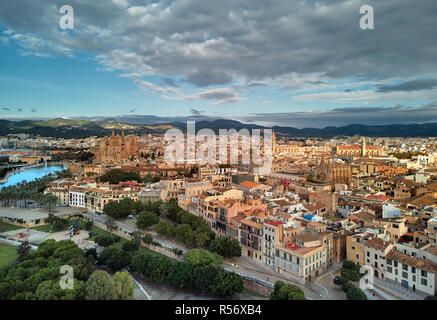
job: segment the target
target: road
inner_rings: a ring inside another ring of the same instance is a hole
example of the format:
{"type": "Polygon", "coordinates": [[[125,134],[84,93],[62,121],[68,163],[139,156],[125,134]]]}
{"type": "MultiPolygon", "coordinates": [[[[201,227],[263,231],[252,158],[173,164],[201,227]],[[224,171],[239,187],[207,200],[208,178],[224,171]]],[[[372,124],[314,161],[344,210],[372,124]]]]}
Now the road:
{"type": "MultiPolygon", "coordinates": [[[[320,277],[310,286],[306,286],[302,285],[271,270],[266,267],[264,268],[258,265],[251,264],[240,262],[233,262],[225,261],[222,265],[223,268],[228,271],[233,271],[246,278],[250,278],[267,285],[273,287],[275,281],[279,280],[288,283],[296,285],[304,291],[306,297],[311,300],[344,300],[346,295],[333,284],[333,279],[332,272],[320,277]]],[[[160,235],[153,231],[149,231],[145,233],[152,234],[154,241],[159,242],[162,246],[170,248],[179,248],[185,253],[190,249],[181,244],[160,235]]],[[[122,230],[133,232],[139,231],[135,224],[135,220],[126,219],[122,221],[115,221],[115,224],[122,230]]],[[[108,216],[98,215],[89,211],[88,213],[83,213],[84,216],[102,223],[106,223],[109,218],[108,216]]]]}

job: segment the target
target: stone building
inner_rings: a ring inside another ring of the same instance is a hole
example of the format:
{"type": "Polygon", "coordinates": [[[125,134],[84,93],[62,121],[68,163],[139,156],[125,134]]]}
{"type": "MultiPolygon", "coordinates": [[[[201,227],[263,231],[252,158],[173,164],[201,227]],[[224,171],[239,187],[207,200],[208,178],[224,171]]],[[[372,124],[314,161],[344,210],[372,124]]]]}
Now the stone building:
{"type": "Polygon", "coordinates": [[[365,139],[363,137],[361,146],[337,146],[336,149],[336,154],[341,156],[350,157],[358,157],[379,156],[384,155],[384,152],[382,148],[375,146],[368,146],[365,139]]]}
{"type": "Polygon", "coordinates": [[[350,165],[343,164],[334,162],[329,159],[322,158],[313,170],[313,179],[319,182],[334,183],[332,184],[339,183],[350,184],[352,179],[352,170],[350,165]]]}
{"type": "Polygon", "coordinates": [[[91,151],[95,154],[97,164],[98,163],[106,164],[111,163],[128,163],[132,157],[137,157],[137,150],[136,137],[137,136],[133,135],[126,137],[123,130],[121,135],[112,133],[111,137],[106,137],[101,140],[99,147],[91,151]]]}

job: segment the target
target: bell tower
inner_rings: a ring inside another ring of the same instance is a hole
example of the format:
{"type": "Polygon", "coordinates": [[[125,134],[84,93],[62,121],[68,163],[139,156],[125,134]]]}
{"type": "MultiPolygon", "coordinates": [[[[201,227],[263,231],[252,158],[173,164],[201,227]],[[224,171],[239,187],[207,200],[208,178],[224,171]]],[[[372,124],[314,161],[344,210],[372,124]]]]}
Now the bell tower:
{"type": "Polygon", "coordinates": [[[361,156],[365,157],[367,155],[366,144],[366,140],[363,136],[362,141],[361,152],[361,156]]]}

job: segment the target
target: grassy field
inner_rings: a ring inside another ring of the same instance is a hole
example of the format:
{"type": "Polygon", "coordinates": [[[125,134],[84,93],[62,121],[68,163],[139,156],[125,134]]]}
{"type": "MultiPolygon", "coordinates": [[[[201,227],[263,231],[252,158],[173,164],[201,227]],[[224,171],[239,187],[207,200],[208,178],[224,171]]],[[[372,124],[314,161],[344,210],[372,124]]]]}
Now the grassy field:
{"type": "MultiPolygon", "coordinates": [[[[109,232],[99,228],[98,228],[94,226],[93,227],[90,231],[96,234],[92,236],[87,240],[94,240],[96,236],[101,235],[112,235],[109,232]]],[[[46,225],[37,226],[30,228],[36,230],[43,232],[52,233],[53,233],[50,223],[46,225]]],[[[80,228],[81,230],[85,230],[85,221],[80,220],[76,220],[79,222],[80,228]]],[[[72,225],[74,220],[69,220],[67,226],[64,230],[60,230],[63,231],[68,230],[68,228],[72,225]]]]}
{"type": "Polygon", "coordinates": [[[21,227],[6,223],[7,222],[0,221],[0,233],[5,232],[6,232],[19,229],[23,229],[23,227],[21,227]]]}
{"type": "MultiPolygon", "coordinates": [[[[98,228],[94,226],[93,227],[90,232],[95,233],[94,235],[89,237],[88,240],[89,240],[93,241],[97,236],[102,235],[111,235],[113,234],[105,230],[98,228]]],[[[81,227],[82,229],[82,224],[81,227]]]]}
{"type": "Polygon", "coordinates": [[[51,233],[51,225],[40,225],[42,226],[37,226],[30,228],[32,229],[43,232],[51,233]]]}
{"type": "Polygon", "coordinates": [[[15,246],[10,245],[6,244],[1,244],[0,242],[0,269],[5,266],[13,262],[17,259],[18,256],[17,251],[17,247],[15,246]]]}

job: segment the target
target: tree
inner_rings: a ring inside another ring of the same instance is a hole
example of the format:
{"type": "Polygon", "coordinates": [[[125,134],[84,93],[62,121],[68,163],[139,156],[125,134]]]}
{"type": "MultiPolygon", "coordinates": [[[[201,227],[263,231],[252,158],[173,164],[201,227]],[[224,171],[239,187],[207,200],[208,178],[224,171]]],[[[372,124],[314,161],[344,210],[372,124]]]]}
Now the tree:
{"type": "Polygon", "coordinates": [[[111,201],[106,204],[103,209],[104,213],[115,219],[125,218],[126,217],[131,214],[135,211],[135,202],[129,198],[124,198],[118,202],[114,201],[111,201]]]}
{"type": "Polygon", "coordinates": [[[335,284],[341,286],[344,284],[349,281],[349,280],[343,277],[336,276],[333,281],[334,283],[335,284]]]}
{"type": "Polygon", "coordinates": [[[136,223],[138,227],[139,228],[144,230],[152,226],[157,224],[160,220],[158,216],[155,214],[149,211],[144,211],[140,213],[139,212],[136,223]]]}
{"type": "Polygon", "coordinates": [[[139,174],[134,172],[127,172],[119,169],[115,169],[108,172],[101,176],[100,181],[104,182],[108,182],[111,184],[119,184],[119,182],[134,181],[141,182],[141,178],[139,174]]]}
{"type": "Polygon", "coordinates": [[[359,281],[361,277],[361,275],[360,274],[356,272],[351,270],[345,269],[346,270],[342,270],[341,274],[341,278],[342,277],[348,280],[353,281],[359,281]]]}
{"type": "Polygon", "coordinates": [[[131,256],[128,252],[112,247],[108,247],[110,248],[105,248],[101,253],[98,260],[99,260],[99,264],[109,266],[112,270],[117,271],[127,267],[131,262],[131,256]]]}
{"type": "Polygon", "coordinates": [[[93,221],[89,219],[85,222],[85,224],[84,229],[88,231],[90,231],[93,227],[93,221]]]}
{"type": "Polygon", "coordinates": [[[153,241],[153,236],[150,234],[145,234],[142,239],[144,243],[148,244],[152,244],[154,240],[153,241]]]}
{"type": "Polygon", "coordinates": [[[150,262],[151,271],[149,275],[150,279],[159,283],[163,283],[167,278],[170,269],[173,264],[173,262],[168,258],[164,256],[152,256],[150,262]]]}
{"type": "Polygon", "coordinates": [[[116,287],[113,280],[107,272],[100,270],[96,270],[91,276],[90,280],[87,281],[86,286],[86,297],[85,295],[86,300],[112,300],[116,299],[117,295],[116,287]]]}
{"type": "Polygon", "coordinates": [[[174,230],[174,226],[169,222],[164,220],[162,220],[157,224],[155,226],[155,230],[158,234],[163,235],[170,237],[173,237],[174,230]]]}
{"type": "Polygon", "coordinates": [[[115,289],[115,299],[118,300],[131,300],[133,296],[135,285],[133,281],[128,272],[124,271],[125,272],[117,272],[113,275],[112,279],[114,283],[115,289]]]}
{"type": "Polygon", "coordinates": [[[305,300],[305,296],[303,291],[298,286],[294,285],[287,284],[281,281],[276,281],[274,285],[274,289],[271,293],[270,296],[270,300],[305,300]]]}
{"type": "Polygon", "coordinates": [[[170,259],[164,256],[158,256],[149,254],[151,253],[141,252],[137,252],[133,257],[129,268],[133,271],[141,273],[145,277],[160,283],[164,282],[167,278],[169,272],[174,262],[170,259]]]}
{"type": "Polygon", "coordinates": [[[37,250],[28,255],[27,259],[12,264],[7,267],[0,270],[0,299],[9,300],[22,300],[49,299],[53,300],[66,299],[83,299],[85,295],[84,286],[84,281],[88,281],[88,273],[92,266],[88,265],[83,251],[74,243],[68,240],[58,241],[52,239],[44,241],[40,244],[37,250]],[[74,289],[63,290],[59,287],[60,269],[64,265],[69,265],[73,268],[76,279],[74,283],[74,289]]]}
{"type": "Polygon", "coordinates": [[[176,241],[181,242],[185,242],[185,238],[186,234],[189,236],[190,236],[189,234],[190,230],[192,232],[190,225],[186,224],[181,224],[174,229],[174,237],[176,241]]]}
{"type": "Polygon", "coordinates": [[[211,265],[215,267],[218,267],[223,262],[223,258],[219,255],[210,251],[202,249],[192,249],[185,254],[184,258],[187,263],[194,266],[204,266],[211,265]]]}
{"type": "Polygon", "coordinates": [[[98,256],[96,248],[90,248],[86,250],[85,251],[85,257],[87,257],[92,256],[95,260],[99,257],[98,256]]]}
{"type": "Polygon", "coordinates": [[[105,225],[108,231],[112,232],[113,231],[117,230],[118,227],[117,227],[113,218],[109,218],[105,223],[105,225]]]}
{"type": "Polygon", "coordinates": [[[237,240],[232,239],[228,237],[221,237],[215,239],[211,241],[210,245],[210,249],[211,251],[221,255],[222,256],[228,258],[236,257],[240,257],[242,252],[241,246],[237,240]]]}
{"type": "Polygon", "coordinates": [[[234,293],[243,291],[243,281],[241,277],[237,274],[233,272],[223,272],[217,277],[213,292],[220,296],[231,297],[234,293]]]}
{"type": "Polygon", "coordinates": [[[353,262],[348,260],[347,260],[343,262],[343,269],[347,269],[352,271],[359,272],[360,268],[360,267],[353,262]]]}
{"type": "Polygon", "coordinates": [[[181,288],[185,288],[189,286],[191,279],[191,274],[192,270],[191,266],[186,263],[182,262],[177,262],[171,266],[168,272],[168,276],[167,279],[168,283],[181,288]]]}
{"type": "Polygon", "coordinates": [[[218,268],[212,265],[190,265],[191,271],[191,278],[189,284],[189,288],[199,291],[204,292],[213,292],[216,281],[218,274],[218,268]]]}
{"type": "Polygon", "coordinates": [[[208,233],[206,232],[200,232],[196,234],[195,235],[195,244],[199,247],[204,247],[209,243],[210,239],[210,237],[208,233]]]}
{"type": "Polygon", "coordinates": [[[20,262],[25,260],[29,257],[29,253],[31,248],[29,242],[27,241],[25,241],[21,243],[17,249],[18,256],[17,261],[20,262]]]}
{"type": "Polygon", "coordinates": [[[348,282],[342,285],[342,289],[346,294],[346,298],[349,300],[367,300],[367,297],[363,291],[352,284],[353,283],[348,282]]]}
{"type": "Polygon", "coordinates": [[[98,235],[94,240],[97,244],[103,247],[108,247],[112,245],[115,241],[113,236],[111,235],[105,235],[101,234],[103,235],[98,235]]]}
{"type": "Polygon", "coordinates": [[[124,251],[131,252],[139,250],[140,246],[140,244],[138,240],[137,239],[133,239],[124,243],[123,242],[122,248],[124,251]]]}

